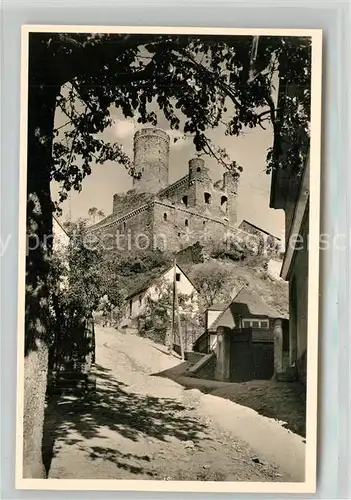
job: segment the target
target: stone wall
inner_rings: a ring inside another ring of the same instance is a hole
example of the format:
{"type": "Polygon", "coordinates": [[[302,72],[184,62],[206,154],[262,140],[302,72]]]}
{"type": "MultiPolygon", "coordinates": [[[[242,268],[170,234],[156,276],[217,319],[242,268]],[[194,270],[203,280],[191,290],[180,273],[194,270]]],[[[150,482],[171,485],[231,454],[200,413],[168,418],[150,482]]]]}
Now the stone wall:
{"type": "Polygon", "coordinates": [[[162,201],[155,201],[153,204],[153,210],[154,216],[153,229],[156,240],[166,242],[167,249],[171,251],[179,251],[198,242],[204,245],[211,241],[224,241],[229,228],[225,223],[219,220],[213,219],[205,213],[201,214],[194,210],[184,208],[180,206],[174,206],[162,201]]]}
{"type": "MultiPolygon", "coordinates": [[[[133,190],[131,190],[126,193],[116,194],[113,197],[113,213],[117,218],[127,214],[147,203],[154,199],[154,195],[150,193],[140,193],[133,190]]],[[[104,221],[101,221],[100,225],[102,225],[104,221]]]]}
{"type": "Polygon", "coordinates": [[[191,265],[200,263],[204,262],[203,250],[203,246],[198,242],[180,251],[177,255],[177,261],[180,266],[185,265],[191,265]]]}
{"type": "Polygon", "coordinates": [[[215,378],[215,374],[217,361],[215,352],[208,355],[208,359],[196,372],[191,375],[192,377],[197,378],[208,380],[214,380],[215,378]]]}
{"type": "Polygon", "coordinates": [[[219,218],[225,222],[232,225],[236,224],[237,218],[237,180],[233,179],[228,173],[224,174],[223,179],[213,184],[209,174],[209,170],[205,165],[203,159],[195,158],[189,161],[189,173],[185,176],[163,190],[158,195],[159,199],[166,200],[172,204],[180,206],[184,208],[195,209],[201,213],[205,213],[208,217],[219,218]]]}
{"type": "Polygon", "coordinates": [[[121,218],[119,218],[109,224],[103,225],[96,229],[93,234],[99,239],[106,251],[115,250],[126,252],[136,249],[141,250],[153,250],[153,220],[152,205],[144,205],[121,218]]]}

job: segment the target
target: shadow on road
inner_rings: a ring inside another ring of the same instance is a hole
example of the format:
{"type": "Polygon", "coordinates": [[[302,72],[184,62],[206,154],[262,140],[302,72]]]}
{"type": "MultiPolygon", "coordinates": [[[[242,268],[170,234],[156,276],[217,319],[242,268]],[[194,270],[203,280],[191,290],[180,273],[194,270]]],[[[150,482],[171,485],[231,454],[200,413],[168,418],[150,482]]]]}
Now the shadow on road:
{"type": "MultiPolygon", "coordinates": [[[[174,399],[168,398],[160,398],[137,394],[128,391],[128,386],[115,378],[112,371],[96,365],[97,388],[96,392],[81,397],[69,395],[57,396],[48,401],[46,410],[43,445],[43,455],[45,466],[48,472],[55,453],[55,442],[59,439],[70,446],[97,437],[103,438],[100,434],[101,428],[106,428],[117,433],[122,436],[136,442],[142,437],[149,437],[164,441],[171,437],[176,438],[181,441],[192,440],[195,444],[199,439],[196,434],[206,429],[195,419],[184,413],[185,407],[174,399]],[[71,432],[74,437],[70,437],[71,432]]],[[[145,464],[149,461],[149,457],[121,453],[114,449],[98,446],[91,446],[89,452],[92,459],[102,459],[112,461],[121,468],[126,469],[135,474],[148,473],[141,467],[128,464],[128,460],[135,459],[145,464]]]]}
{"type": "Polygon", "coordinates": [[[236,403],[250,408],[256,411],[261,415],[278,420],[285,423],[284,426],[293,432],[303,437],[306,437],[306,394],[304,386],[299,382],[283,382],[271,380],[253,380],[248,382],[236,383],[223,382],[212,380],[207,380],[189,376],[185,371],[190,365],[187,361],[165,371],[153,374],[153,376],[168,378],[181,385],[186,389],[197,389],[203,393],[208,394],[230,400],[236,403]]]}

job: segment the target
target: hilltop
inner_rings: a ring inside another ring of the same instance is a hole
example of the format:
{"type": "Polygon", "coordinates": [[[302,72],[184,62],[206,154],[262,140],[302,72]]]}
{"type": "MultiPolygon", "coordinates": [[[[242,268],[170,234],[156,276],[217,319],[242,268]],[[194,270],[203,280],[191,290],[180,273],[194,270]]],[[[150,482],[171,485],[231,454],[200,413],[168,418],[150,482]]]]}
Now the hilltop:
{"type": "MultiPolygon", "coordinates": [[[[175,255],[177,262],[195,284],[198,271],[204,274],[216,273],[225,278],[221,292],[216,298],[217,302],[231,300],[242,286],[246,286],[273,308],[284,318],[288,318],[288,284],[281,279],[272,277],[267,269],[269,260],[267,256],[251,254],[234,259],[225,255],[218,256],[216,252],[209,252],[200,245],[196,244],[175,255]]],[[[158,251],[146,252],[142,255],[132,254],[118,261],[118,272],[121,278],[121,284],[123,288],[123,296],[126,297],[136,289],[156,278],[172,265],[174,254],[158,251]]]]}

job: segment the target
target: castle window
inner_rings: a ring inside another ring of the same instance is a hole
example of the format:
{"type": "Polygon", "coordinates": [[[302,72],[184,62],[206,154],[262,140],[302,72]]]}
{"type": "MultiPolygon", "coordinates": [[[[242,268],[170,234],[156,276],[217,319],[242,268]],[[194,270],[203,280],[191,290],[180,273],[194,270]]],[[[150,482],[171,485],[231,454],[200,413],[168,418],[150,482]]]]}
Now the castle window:
{"type": "Polygon", "coordinates": [[[166,222],[168,215],[167,217],[167,213],[165,213],[163,214],[163,218],[166,222]]]}
{"type": "Polygon", "coordinates": [[[180,273],[176,273],[176,281],[179,282],[180,282],[181,277],[180,273]]]}
{"type": "Polygon", "coordinates": [[[183,203],[187,208],[188,204],[188,196],[183,196],[182,201],[183,203]]]}
{"type": "Polygon", "coordinates": [[[207,221],[203,220],[203,226],[205,226],[206,222],[207,221]]]}
{"type": "Polygon", "coordinates": [[[188,227],[188,219],[185,219],[185,226],[188,227]]]}
{"type": "Polygon", "coordinates": [[[142,295],[139,295],[139,305],[142,305],[142,295]]]}
{"type": "Polygon", "coordinates": [[[210,204],[211,200],[211,194],[206,192],[204,194],[204,198],[205,204],[210,204]]]}
{"type": "Polygon", "coordinates": [[[201,168],[199,167],[197,167],[196,171],[199,172],[201,172],[201,168]]]}
{"type": "Polygon", "coordinates": [[[182,236],[181,235],[180,231],[179,233],[178,231],[178,237],[182,236]]]}
{"type": "Polygon", "coordinates": [[[126,224],[127,223],[123,222],[123,230],[126,230],[126,224]]]}
{"type": "Polygon", "coordinates": [[[221,199],[221,203],[220,207],[222,212],[225,213],[227,213],[227,208],[228,208],[227,204],[228,200],[226,196],[222,196],[221,199]]]}

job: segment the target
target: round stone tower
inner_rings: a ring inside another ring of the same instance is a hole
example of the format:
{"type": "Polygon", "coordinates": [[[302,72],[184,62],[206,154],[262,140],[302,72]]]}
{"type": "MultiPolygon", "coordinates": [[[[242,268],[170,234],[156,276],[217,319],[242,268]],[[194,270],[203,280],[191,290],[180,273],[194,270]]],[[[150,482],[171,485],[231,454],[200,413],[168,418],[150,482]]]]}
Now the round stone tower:
{"type": "Polygon", "coordinates": [[[138,192],[142,192],[157,193],[168,185],[169,167],[169,160],[170,138],[167,133],[159,128],[144,128],[136,132],[134,139],[134,157],[135,173],[137,177],[133,179],[133,187],[138,192]]]}
{"type": "Polygon", "coordinates": [[[211,180],[209,176],[209,169],[205,165],[205,161],[201,158],[192,158],[189,162],[189,174],[188,181],[189,185],[188,190],[188,203],[189,207],[196,207],[202,210],[209,207],[211,195],[210,192],[210,188],[211,180]]]}
{"type": "Polygon", "coordinates": [[[195,181],[196,180],[201,181],[205,181],[205,182],[209,180],[209,170],[205,165],[204,159],[195,157],[197,158],[192,158],[189,162],[189,182],[195,181]]]}

